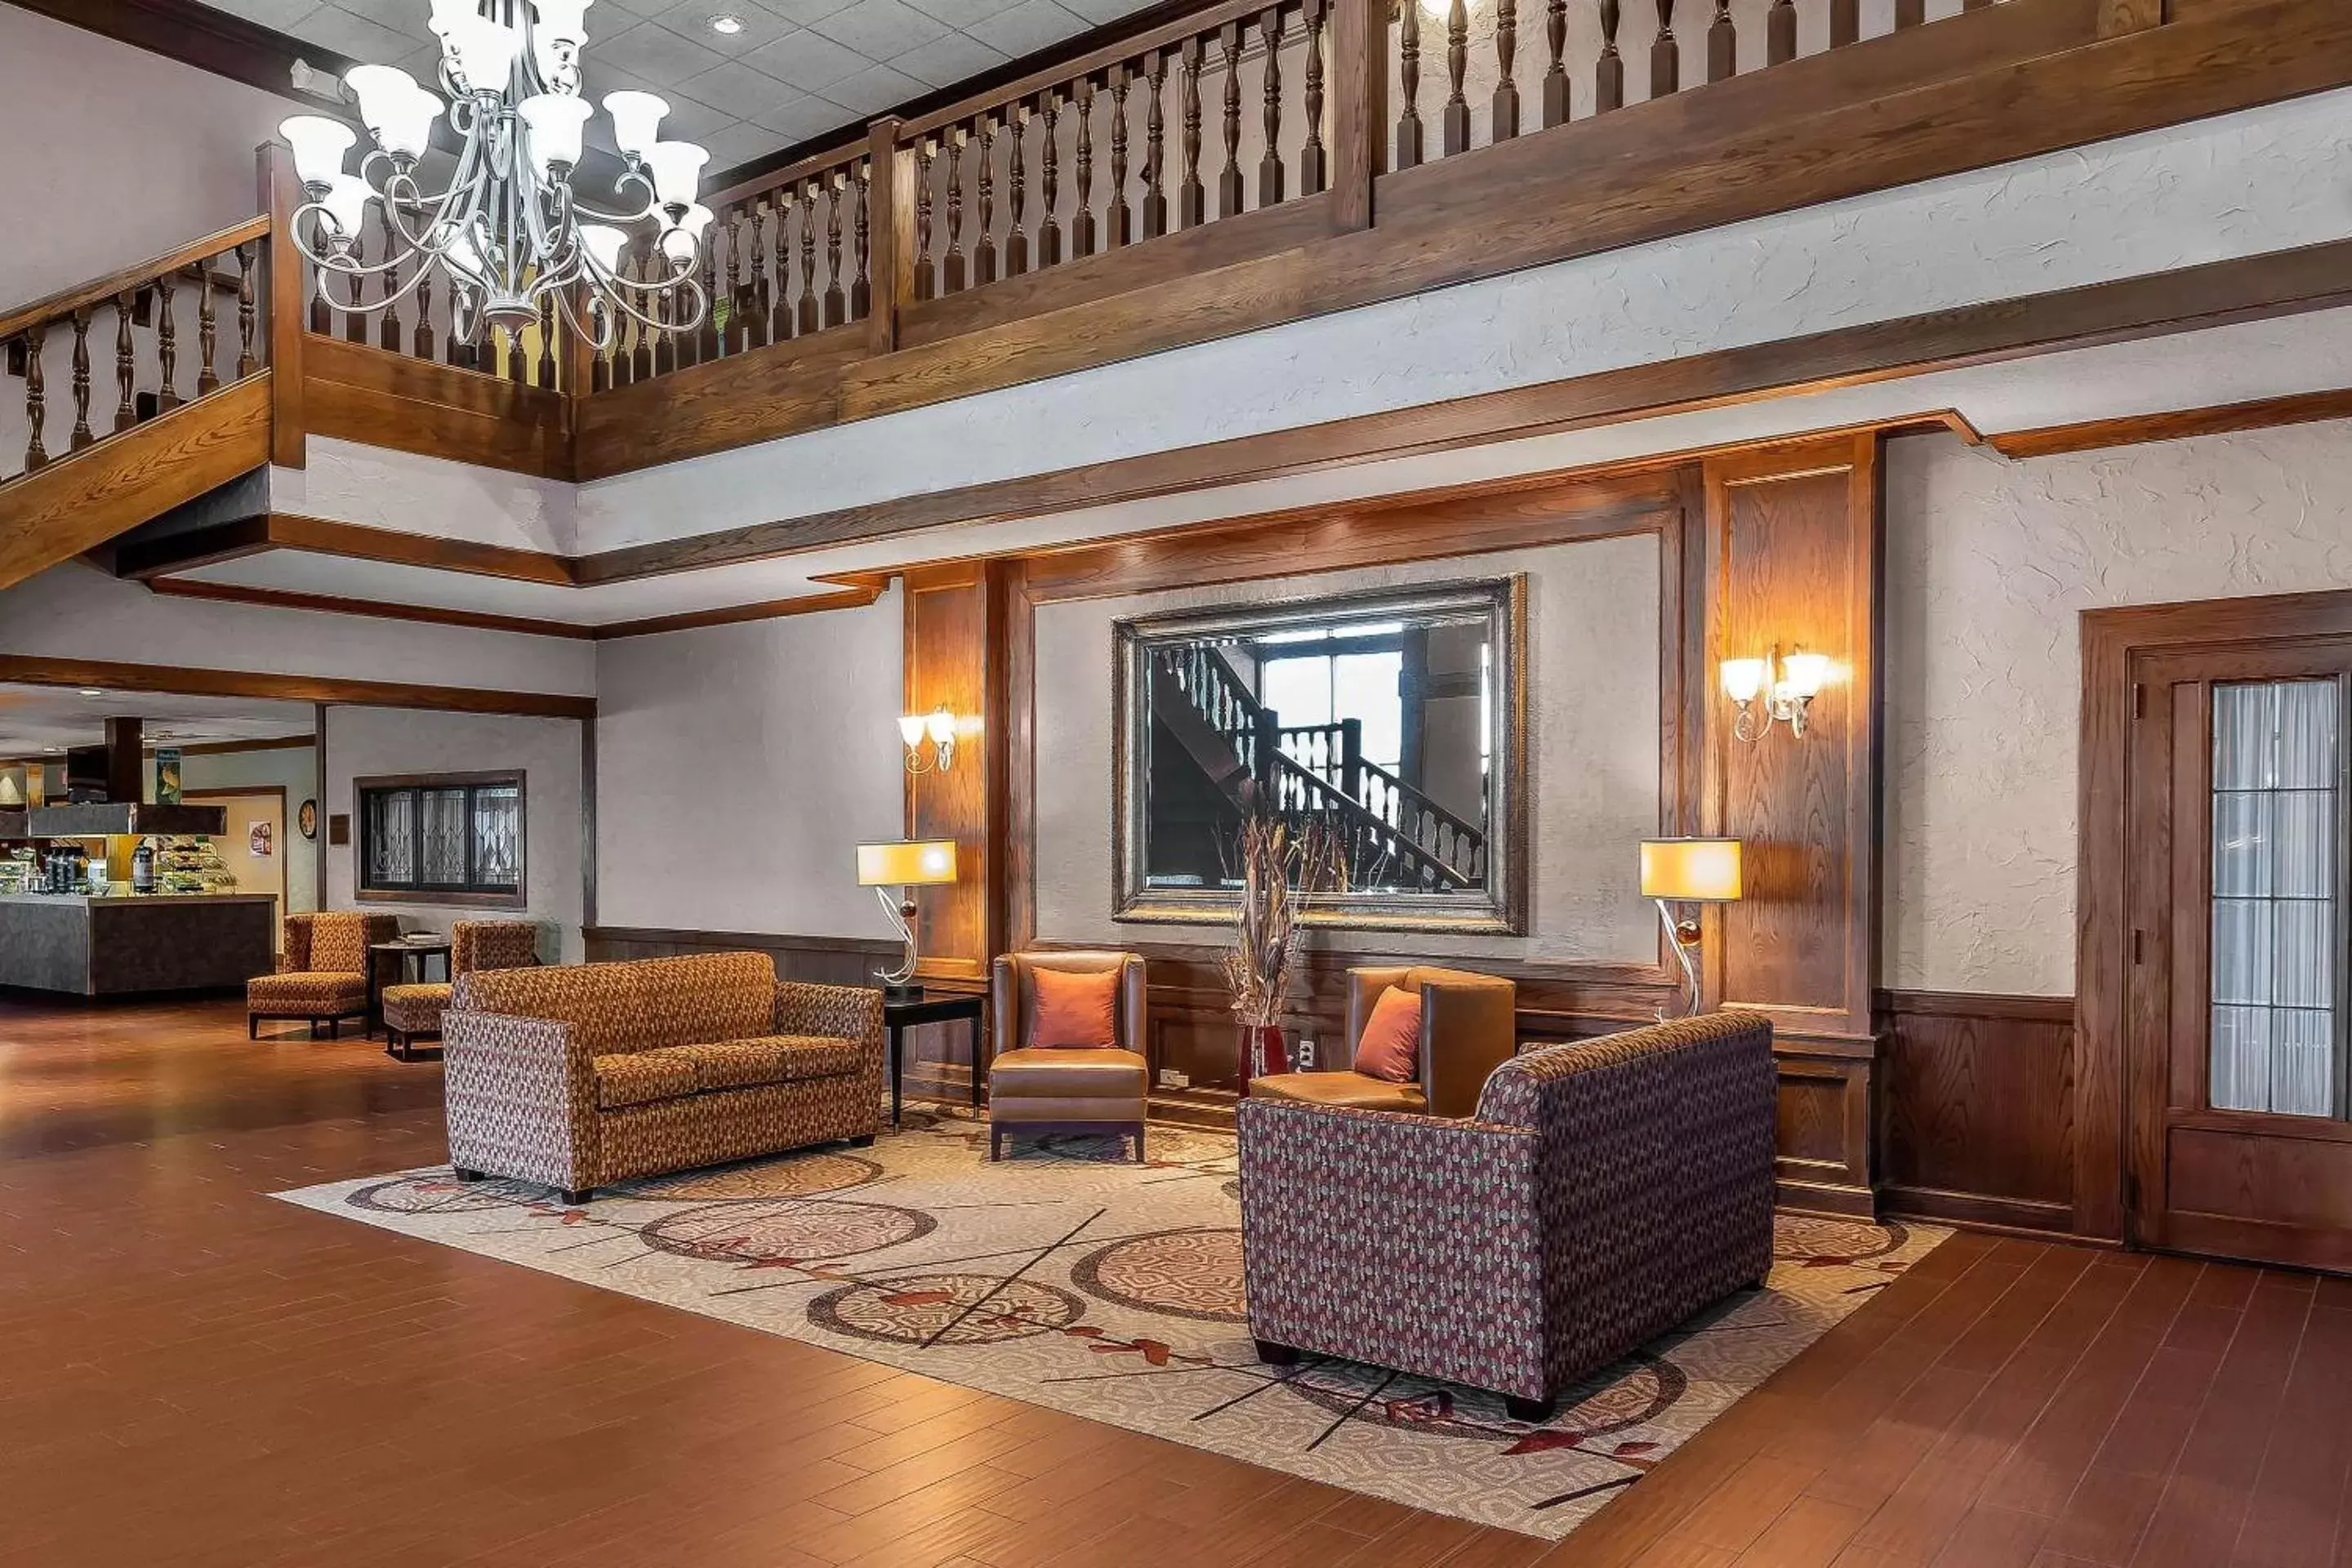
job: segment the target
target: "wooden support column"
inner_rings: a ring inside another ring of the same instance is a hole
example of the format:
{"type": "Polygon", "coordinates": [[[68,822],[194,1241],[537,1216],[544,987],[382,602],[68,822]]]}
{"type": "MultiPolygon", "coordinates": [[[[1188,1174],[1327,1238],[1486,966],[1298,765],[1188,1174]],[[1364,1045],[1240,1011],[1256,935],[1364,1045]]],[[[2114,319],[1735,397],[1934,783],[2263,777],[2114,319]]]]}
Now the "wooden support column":
{"type": "Polygon", "coordinates": [[[901,119],[887,116],[873,122],[869,130],[870,268],[873,307],[868,320],[870,353],[882,355],[896,351],[899,313],[913,301],[916,178],[913,150],[898,145],[901,119]]]}
{"type": "Polygon", "coordinates": [[[1389,132],[1386,92],[1389,61],[1387,48],[1389,7],[1373,0],[1335,0],[1330,25],[1333,226],[1339,232],[1367,228],[1373,224],[1373,186],[1381,168],[1389,132]]]}
{"type": "Polygon", "coordinates": [[[109,717],[105,721],[108,799],[112,802],[140,803],[143,794],[143,722],[140,717],[109,717]]]}
{"type": "MultiPolygon", "coordinates": [[[[919,979],[929,988],[961,992],[985,988],[992,961],[1005,947],[1006,823],[1006,568],[1001,564],[968,563],[912,571],[902,579],[904,712],[928,714],[944,706],[955,716],[955,743],[950,768],[909,776],[906,782],[905,831],[909,838],[952,838],[958,846],[959,880],[950,886],[914,889],[921,961],[919,979]]],[[[908,1062],[939,1060],[950,1083],[961,1084],[971,1067],[961,1026],[926,1030],[919,1049],[910,1043],[908,1062]]]]}
{"type": "Polygon", "coordinates": [[[303,301],[304,260],[291,240],[293,214],[308,199],[294,169],[291,150],[278,142],[265,142],[257,151],[259,204],[271,218],[271,230],[264,244],[266,290],[260,295],[268,314],[266,331],[272,378],[270,461],[278,467],[305,467],[306,437],[303,357],[305,326],[303,301]]]}
{"type": "Polygon", "coordinates": [[[1773,1018],[1780,1068],[1779,1190],[1786,1206],[1864,1215],[1875,1209],[1874,1109],[1880,1045],[1872,1014],[1878,938],[1880,478],[1877,438],[1865,436],[1711,461],[1706,465],[1706,732],[1702,816],[1705,831],[1739,837],[1745,846],[1746,897],[1707,921],[1706,988],[1711,1005],[1763,1011],[1773,1018]],[[1832,674],[1809,710],[1804,735],[1776,722],[1755,742],[1733,735],[1734,710],[1715,675],[1724,658],[1770,657],[1775,649],[1826,655],[1832,674]]]}

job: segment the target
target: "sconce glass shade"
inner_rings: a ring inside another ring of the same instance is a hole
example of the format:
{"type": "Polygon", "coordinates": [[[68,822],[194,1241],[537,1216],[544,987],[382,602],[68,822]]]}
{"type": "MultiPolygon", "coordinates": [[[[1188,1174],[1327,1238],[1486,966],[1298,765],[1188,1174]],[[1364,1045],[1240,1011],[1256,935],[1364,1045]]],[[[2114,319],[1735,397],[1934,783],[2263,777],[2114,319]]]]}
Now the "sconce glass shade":
{"type": "Polygon", "coordinates": [[[601,102],[612,120],[615,145],[621,153],[631,157],[640,157],[657,142],[659,122],[671,110],[667,101],[655,94],[632,90],[609,92],[601,102]]]}
{"type": "Polygon", "coordinates": [[[1641,892],[1644,897],[1678,901],[1730,902],[1742,898],[1742,843],[1739,839],[1696,837],[1646,840],[1640,844],[1641,892]]]}
{"type": "Polygon", "coordinates": [[[924,729],[929,739],[936,744],[951,744],[955,738],[955,719],[950,711],[943,707],[931,713],[924,722],[924,729]]]}
{"type": "Polygon", "coordinates": [[[1788,695],[1808,699],[1817,695],[1825,684],[1831,662],[1825,655],[1795,651],[1782,659],[1783,678],[1788,695]]]}
{"type": "Polygon", "coordinates": [[[907,886],[951,884],[958,879],[956,844],[953,840],[869,842],[856,846],[858,881],[861,886],[907,886]]]}
{"type": "Polygon", "coordinates": [[[1734,701],[1743,703],[1754,700],[1764,686],[1767,673],[1767,661],[1760,658],[1738,658],[1724,660],[1719,668],[1726,694],[1734,701]]]}
{"type": "Polygon", "coordinates": [[[926,729],[926,718],[917,713],[899,716],[898,722],[904,744],[910,749],[920,744],[925,738],[926,729]]]}
{"type": "Polygon", "coordinates": [[[355,144],[356,135],[347,124],[320,116],[300,115],[285,120],[278,128],[292,150],[298,175],[307,185],[328,186],[343,172],[344,154],[355,144]]]}

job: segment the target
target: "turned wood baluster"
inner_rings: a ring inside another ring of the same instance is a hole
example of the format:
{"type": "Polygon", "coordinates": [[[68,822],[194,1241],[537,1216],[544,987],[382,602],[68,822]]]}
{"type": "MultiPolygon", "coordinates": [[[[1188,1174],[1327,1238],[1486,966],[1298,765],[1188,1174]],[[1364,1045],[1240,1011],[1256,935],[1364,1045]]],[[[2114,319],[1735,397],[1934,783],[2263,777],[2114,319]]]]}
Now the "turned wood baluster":
{"type": "Polygon", "coordinates": [[[215,258],[206,258],[199,261],[198,345],[201,363],[197,383],[197,396],[203,396],[217,389],[221,384],[216,372],[217,337],[216,307],[215,301],[215,258]]]}
{"type": "MultiPolygon", "coordinates": [[[[345,313],[344,331],[346,342],[364,345],[368,340],[368,325],[365,314],[355,309],[345,313]]],[[[365,279],[354,273],[349,279],[348,298],[354,308],[365,302],[365,279]]],[[[351,237],[350,258],[354,265],[365,265],[363,232],[355,232],[351,237]]]]}
{"type": "Polygon", "coordinates": [[[747,209],[751,234],[747,254],[748,276],[736,307],[742,322],[741,344],[746,348],[761,347],[770,342],[771,290],[766,267],[768,249],[764,237],[770,205],[759,205],[747,209]]]}
{"type": "MultiPolygon", "coordinates": [[[[680,336],[670,330],[674,310],[680,303],[674,293],[665,290],[651,297],[655,326],[650,374],[656,377],[674,372],[682,360],[680,336]]],[[[645,276],[649,282],[667,276],[671,269],[667,258],[660,252],[657,241],[650,243],[644,262],[645,276]]]]}
{"type": "Polygon", "coordinates": [[[250,242],[236,247],[240,268],[237,311],[240,342],[240,350],[236,367],[236,377],[240,380],[253,374],[257,368],[256,348],[257,322],[257,301],[256,282],[257,251],[255,245],[250,242]]]}
{"type": "Polygon", "coordinates": [[[1603,112],[1622,107],[1624,100],[1624,64],[1617,44],[1621,17],[1620,0],[1599,0],[1602,45],[1596,70],[1596,112],[1603,112]]]}
{"type": "Polygon", "coordinates": [[[558,364],[555,348],[559,321],[554,298],[551,293],[542,297],[540,316],[540,342],[536,368],[537,384],[541,388],[553,390],[557,384],[558,364]]]}
{"type": "Polygon", "coordinates": [[[1411,0],[1400,5],[1399,67],[1400,70],[1401,103],[1393,165],[1400,170],[1417,166],[1423,159],[1423,132],[1416,103],[1420,69],[1420,0],[1411,0]]]}
{"type": "Polygon", "coordinates": [[[1859,40],[1860,0],[1830,0],[1829,47],[1835,47],[1853,44],[1859,40]]]}
{"type": "Polygon", "coordinates": [[[90,362],[88,342],[88,333],[92,310],[85,308],[73,312],[72,389],[76,416],[70,437],[70,448],[78,450],[90,444],[95,435],[89,423],[89,408],[90,387],[90,362]]]}
{"type": "Polygon", "coordinates": [[[45,373],[42,359],[47,323],[36,322],[27,329],[24,338],[26,359],[26,411],[29,435],[24,461],[27,472],[43,468],[49,459],[43,440],[46,408],[45,373]]]}
{"type": "Polygon", "coordinates": [[[1058,162],[1057,133],[1060,102],[1058,90],[1049,88],[1038,96],[1043,125],[1040,194],[1040,220],[1036,263],[1041,268],[1057,264],[1063,259],[1061,228],[1056,213],[1058,188],[1058,162]]]}
{"type": "Polygon", "coordinates": [[[507,379],[519,385],[529,385],[531,380],[530,361],[520,329],[510,327],[506,331],[507,345],[505,370],[507,379]]]}
{"type": "MultiPolygon", "coordinates": [[[[404,343],[397,305],[387,305],[382,316],[379,336],[379,346],[387,351],[399,353],[404,343]]],[[[394,256],[394,226],[388,205],[381,205],[378,209],[380,234],[387,259],[394,256]]],[[[385,274],[384,284],[385,298],[389,300],[397,290],[398,270],[396,267],[385,274]]]]}
{"type": "Polygon", "coordinates": [[[1794,59],[1797,49],[1797,13],[1792,0],[1775,0],[1768,16],[1768,33],[1767,54],[1768,65],[1780,65],[1794,59]]]}
{"type": "Polygon", "coordinates": [[[134,342],[132,329],[135,290],[124,290],[116,296],[115,301],[118,321],[116,339],[116,374],[119,390],[119,402],[112,428],[119,433],[136,424],[134,342]]]}
{"type": "Polygon", "coordinates": [[[1899,30],[1924,25],[1926,18],[1925,0],[1895,0],[1894,20],[1894,27],[1899,30]]]}
{"type": "MultiPolygon", "coordinates": [[[[723,298],[728,303],[729,320],[723,334],[714,330],[711,357],[740,352],[746,342],[741,331],[740,306],[742,279],[740,216],[740,209],[729,208],[724,225],[726,239],[725,291],[723,298]]],[[[711,312],[715,321],[721,296],[713,289],[711,312]]],[[[717,234],[712,232],[714,285],[717,272],[717,234]]]]}
{"type": "Polygon", "coordinates": [[[933,230],[931,184],[935,162],[935,144],[929,137],[919,137],[915,149],[915,190],[916,255],[912,288],[915,300],[928,300],[935,297],[938,289],[938,268],[932,256],[933,230]]]}
{"type": "Polygon", "coordinates": [[[1328,155],[1321,132],[1325,97],[1325,69],[1322,49],[1328,0],[1305,0],[1302,10],[1306,38],[1303,86],[1305,132],[1300,163],[1300,194],[1304,196],[1318,195],[1327,186],[1328,175],[1328,155]]]}
{"type": "MultiPolygon", "coordinates": [[[[612,341],[599,344],[593,341],[589,391],[593,394],[614,389],[618,372],[620,331],[619,321],[615,319],[612,324],[612,341]]],[[[606,311],[603,300],[591,296],[587,307],[592,326],[606,311]]]]}
{"type": "Polygon", "coordinates": [[[1242,97],[1237,66],[1243,41],[1240,23],[1231,21],[1220,27],[1218,36],[1224,70],[1223,129],[1224,163],[1220,174],[1219,218],[1239,216],[1244,205],[1244,180],[1238,160],[1242,118],[1242,97]]]}
{"type": "Polygon", "coordinates": [[[305,258],[295,264],[306,267],[314,292],[310,307],[309,331],[319,335],[331,335],[333,330],[331,309],[326,294],[325,268],[310,263],[305,258]]]}
{"type": "Polygon", "coordinates": [[[1110,150],[1109,179],[1112,196],[1107,212],[1106,231],[1107,247],[1114,249],[1132,242],[1132,213],[1129,197],[1129,159],[1128,94],[1134,76],[1132,62],[1121,61],[1109,68],[1108,80],[1111,90],[1110,150]]]}
{"type": "Polygon", "coordinates": [[[159,415],[178,406],[182,401],[176,390],[176,323],[174,312],[175,275],[166,271],[156,281],[157,336],[159,374],[161,384],[156,401],[156,411],[159,415]]]}
{"type": "Polygon", "coordinates": [[[960,292],[971,285],[968,259],[962,245],[963,199],[961,182],[961,151],[970,134],[970,126],[959,124],[947,127],[941,141],[947,156],[945,182],[945,241],[940,270],[941,290],[945,293],[960,292]]]}
{"type": "Polygon", "coordinates": [[[851,320],[865,320],[871,316],[871,288],[869,273],[869,215],[871,204],[871,161],[862,160],[853,167],[851,194],[853,205],[855,275],[850,301],[851,320]]]}
{"type": "Polygon", "coordinates": [[[1546,0],[1546,34],[1549,61],[1543,82],[1542,127],[1549,129],[1566,122],[1570,114],[1570,84],[1564,63],[1564,49],[1567,28],[1567,0],[1546,0]]]}
{"type": "Polygon", "coordinates": [[[820,330],[820,297],[816,286],[816,211],[819,182],[812,176],[802,186],[801,266],[802,288],[797,310],[797,331],[801,336],[813,333],[820,330]]]}
{"type": "Polygon", "coordinates": [[[433,294],[432,279],[428,268],[425,277],[420,280],[415,293],[417,321],[412,336],[412,352],[415,357],[429,361],[435,357],[435,335],[431,319],[433,294]]]}
{"type": "Polygon", "coordinates": [[[1027,106],[1020,102],[1007,106],[1004,123],[1011,139],[1009,160],[1008,230],[1004,248],[1004,270],[1007,277],[1018,276],[1028,271],[1029,243],[1024,228],[1025,179],[1024,146],[1026,130],[1027,106]]]}
{"type": "Polygon", "coordinates": [[[726,297],[720,293],[719,248],[722,226],[715,217],[705,232],[702,247],[704,268],[704,289],[707,305],[692,347],[694,357],[689,363],[704,363],[719,359],[725,350],[718,322],[720,301],[726,297]]]}
{"type": "MultiPolygon", "coordinates": [[[[603,378],[601,384],[592,386],[592,390],[606,390],[629,384],[633,378],[632,320],[628,313],[616,308],[607,310],[612,339],[607,353],[600,356],[598,373],[603,378]]],[[[625,253],[615,263],[615,279],[625,280],[629,277],[630,264],[625,253]]]]}
{"type": "Polygon", "coordinates": [[[1651,59],[1651,96],[1654,99],[1679,91],[1679,48],[1672,26],[1674,0],[1659,0],[1659,28],[1653,46],[1651,59]]]}
{"type": "Polygon", "coordinates": [[[978,232],[974,250],[973,271],[976,285],[986,285],[997,279],[997,247],[993,234],[993,156],[997,122],[993,114],[983,114],[978,119],[981,139],[977,180],[977,215],[978,232]]]}
{"type": "Polygon", "coordinates": [[[1156,49],[1148,57],[1146,65],[1149,93],[1146,116],[1145,181],[1141,229],[1143,238],[1158,237],[1167,233],[1167,204],[1164,187],[1165,127],[1162,97],[1166,77],[1167,50],[1156,49]]]}
{"type": "Polygon", "coordinates": [[[1728,79],[1737,72],[1737,46],[1736,25],[1732,16],[1730,0],[1717,0],[1717,9],[1708,33],[1708,81],[1713,82],[1728,79]]]}
{"type": "Polygon", "coordinates": [[[1181,132],[1182,172],[1178,198],[1178,225],[1188,229],[1205,221],[1205,189],[1200,176],[1200,157],[1202,142],[1202,109],[1199,89],[1203,41],[1197,36],[1182,40],[1180,46],[1182,128],[1181,132]]]}
{"type": "Polygon", "coordinates": [[[828,286],[824,295],[824,321],[828,328],[844,324],[847,318],[847,297],[843,279],[843,231],[841,209],[844,198],[844,177],[837,170],[823,176],[826,194],[827,222],[826,248],[828,286]]]}
{"type": "Polygon", "coordinates": [[[773,281],[770,300],[768,334],[770,342],[781,342],[789,340],[793,329],[791,298],[791,250],[790,222],[797,204],[797,193],[788,188],[778,191],[772,199],[772,228],[770,262],[773,281]]]}
{"type": "Polygon", "coordinates": [[[1073,102],[1077,116],[1075,142],[1076,169],[1075,201],[1071,226],[1071,253],[1074,258],[1089,257],[1095,250],[1096,224],[1092,209],[1092,183],[1093,161],[1091,126],[1095,91],[1094,79],[1089,76],[1081,78],[1075,86],[1073,102]]]}
{"type": "MultiPolygon", "coordinates": [[[[652,320],[639,322],[636,329],[631,363],[631,378],[634,383],[650,380],[657,374],[657,360],[662,351],[661,335],[656,329],[662,308],[658,297],[642,296],[646,314],[652,320]]],[[[649,241],[644,251],[635,260],[635,276],[643,282],[653,279],[653,247],[649,241]]]]}
{"type": "Polygon", "coordinates": [[[1264,47],[1263,114],[1264,145],[1258,174],[1258,205],[1262,208],[1281,203],[1284,199],[1285,172],[1279,150],[1281,107],[1281,87],[1279,54],[1286,21],[1278,0],[1261,14],[1258,29],[1264,47]]]}
{"type": "Polygon", "coordinates": [[[1448,10],[1446,54],[1450,92],[1442,115],[1443,155],[1455,155],[1467,150],[1470,137],[1470,112],[1464,91],[1467,60],[1468,16],[1467,0],[1452,0],[1448,10]]]}

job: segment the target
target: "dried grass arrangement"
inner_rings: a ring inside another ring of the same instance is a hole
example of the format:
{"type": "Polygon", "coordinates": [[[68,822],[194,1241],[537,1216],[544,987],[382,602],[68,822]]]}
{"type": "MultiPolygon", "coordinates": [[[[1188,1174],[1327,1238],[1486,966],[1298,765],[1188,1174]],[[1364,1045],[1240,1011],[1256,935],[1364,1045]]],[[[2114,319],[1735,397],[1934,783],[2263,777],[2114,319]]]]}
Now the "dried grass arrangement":
{"type": "Polygon", "coordinates": [[[1310,818],[1297,826],[1280,817],[1253,816],[1244,822],[1238,839],[1240,896],[1234,946],[1223,955],[1223,965],[1236,1017],[1245,1026],[1276,1026],[1293,990],[1301,959],[1300,931],[1305,915],[1317,899],[1347,889],[1347,859],[1341,837],[1325,824],[1310,818]]]}

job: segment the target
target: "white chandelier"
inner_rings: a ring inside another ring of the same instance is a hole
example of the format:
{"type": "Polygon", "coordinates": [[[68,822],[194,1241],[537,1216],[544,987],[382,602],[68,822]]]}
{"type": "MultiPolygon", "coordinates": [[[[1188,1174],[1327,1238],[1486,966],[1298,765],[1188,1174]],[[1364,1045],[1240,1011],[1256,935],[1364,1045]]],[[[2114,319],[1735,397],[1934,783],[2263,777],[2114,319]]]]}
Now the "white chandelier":
{"type": "Polygon", "coordinates": [[[643,196],[635,212],[601,212],[575,200],[570,184],[593,110],[579,95],[587,0],[530,0],[526,19],[523,0],[489,0],[498,16],[484,16],[479,0],[432,0],[431,27],[444,46],[439,75],[448,103],[397,68],[363,64],[345,77],[374,145],[352,174],[343,165],[356,135],[341,121],[299,115],[281,124],[310,200],[293,216],[294,244],[321,269],[318,286],[334,310],[373,314],[400,302],[436,272],[449,280],[454,335],[471,342],[484,322],[513,333],[541,321],[547,303],[600,352],[611,346],[625,316],[655,330],[686,331],[699,326],[710,302],[697,272],[711,211],[695,201],[707,152],[693,143],[656,139],[668,104],[650,92],[615,91],[602,100],[626,166],[616,191],[624,203],[643,196]],[[452,178],[442,192],[427,194],[415,176],[436,121],[445,118],[462,142],[452,178]],[[392,253],[373,263],[363,261],[358,244],[370,205],[380,203],[392,253]],[[648,233],[664,269],[641,280],[623,274],[624,250],[648,233]],[[585,283],[588,321],[574,312],[574,285],[585,283]],[[362,299],[362,279],[384,279],[373,300],[362,299]],[[348,279],[346,300],[329,285],[336,276],[348,279]]]}

